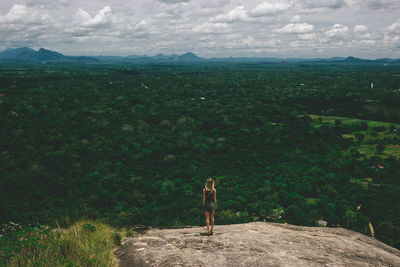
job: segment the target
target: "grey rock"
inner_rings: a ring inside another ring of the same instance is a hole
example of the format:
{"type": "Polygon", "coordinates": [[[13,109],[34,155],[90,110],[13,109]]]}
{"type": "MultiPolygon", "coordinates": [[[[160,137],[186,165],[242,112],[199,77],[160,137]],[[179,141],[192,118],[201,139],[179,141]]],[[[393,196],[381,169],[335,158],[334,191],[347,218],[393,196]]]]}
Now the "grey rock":
{"type": "Polygon", "coordinates": [[[206,227],[198,227],[178,229],[151,229],[141,234],[124,239],[121,246],[115,252],[118,258],[120,267],[135,266],[235,266],[348,266],[400,266],[400,251],[368,236],[341,228],[313,227],[306,227],[284,224],[260,222],[253,222],[244,224],[228,225],[215,225],[213,236],[202,236],[206,231],[206,227]]]}

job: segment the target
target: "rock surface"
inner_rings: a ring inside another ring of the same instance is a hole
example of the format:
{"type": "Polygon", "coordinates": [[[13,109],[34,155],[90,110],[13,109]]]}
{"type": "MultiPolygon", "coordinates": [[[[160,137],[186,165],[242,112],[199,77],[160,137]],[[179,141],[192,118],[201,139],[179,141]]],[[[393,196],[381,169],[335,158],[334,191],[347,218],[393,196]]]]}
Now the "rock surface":
{"type": "Polygon", "coordinates": [[[370,237],[342,228],[306,227],[283,224],[260,222],[254,222],[245,224],[227,225],[215,225],[213,236],[202,236],[206,231],[206,227],[198,227],[178,229],[151,229],[141,234],[124,239],[121,247],[116,250],[120,266],[208,266],[307,266],[400,266],[400,251],[370,237]]]}

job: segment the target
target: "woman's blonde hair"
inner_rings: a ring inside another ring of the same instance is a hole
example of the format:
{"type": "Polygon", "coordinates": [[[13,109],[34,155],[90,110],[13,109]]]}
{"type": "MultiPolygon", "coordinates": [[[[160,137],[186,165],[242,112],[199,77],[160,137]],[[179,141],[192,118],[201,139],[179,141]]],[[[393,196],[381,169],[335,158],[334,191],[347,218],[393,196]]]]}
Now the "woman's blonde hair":
{"type": "Polygon", "coordinates": [[[206,181],[205,185],[205,189],[208,191],[213,190],[214,188],[214,182],[212,178],[208,178],[206,181]]]}

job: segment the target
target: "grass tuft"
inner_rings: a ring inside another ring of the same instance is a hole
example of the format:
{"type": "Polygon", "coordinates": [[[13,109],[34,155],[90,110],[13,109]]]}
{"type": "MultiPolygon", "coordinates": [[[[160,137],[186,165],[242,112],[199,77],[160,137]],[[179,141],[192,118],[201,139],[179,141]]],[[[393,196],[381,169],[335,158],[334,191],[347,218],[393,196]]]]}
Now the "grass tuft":
{"type": "Polygon", "coordinates": [[[91,221],[82,221],[74,224],[66,229],[55,229],[51,230],[47,228],[26,228],[4,235],[0,237],[0,266],[117,266],[117,262],[112,250],[116,246],[120,244],[123,236],[120,232],[103,223],[91,221]]]}

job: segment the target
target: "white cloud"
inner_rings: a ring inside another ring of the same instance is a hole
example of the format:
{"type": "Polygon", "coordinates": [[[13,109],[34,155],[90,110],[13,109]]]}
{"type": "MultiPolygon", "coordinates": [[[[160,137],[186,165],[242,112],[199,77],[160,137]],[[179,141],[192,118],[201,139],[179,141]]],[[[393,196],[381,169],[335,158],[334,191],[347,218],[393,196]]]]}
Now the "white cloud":
{"type": "Polygon", "coordinates": [[[108,6],[107,6],[102,9],[92,18],[91,18],[89,14],[89,19],[82,22],[82,25],[85,26],[94,27],[98,27],[103,26],[111,21],[112,11],[110,7],[108,6]]]}
{"type": "Polygon", "coordinates": [[[347,26],[340,24],[336,24],[332,26],[331,29],[330,29],[325,32],[325,36],[329,38],[343,38],[347,36],[349,31],[349,29],[347,26]]]}
{"type": "Polygon", "coordinates": [[[303,34],[298,34],[298,38],[302,40],[305,40],[310,41],[315,39],[316,35],[315,33],[305,33],[303,34]]]}
{"type": "Polygon", "coordinates": [[[377,44],[377,41],[375,40],[361,40],[360,43],[361,45],[366,46],[373,46],[377,44]]]}
{"type": "Polygon", "coordinates": [[[275,3],[263,2],[255,7],[251,10],[250,10],[249,14],[254,17],[267,16],[271,16],[279,14],[281,14],[286,11],[291,7],[291,5],[287,3],[283,3],[279,2],[280,3],[275,3]]]}
{"type": "Polygon", "coordinates": [[[355,27],[354,25],[353,31],[356,37],[360,39],[372,39],[373,37],[369,32],[369,30],[367,26],[365,25],[356,25],[355,27]]]}
{"type": "Polygon", "coordinates": [[[268,16],[274,16],[279,15],[283,13],[289,9],[292,5],[285,3],[274,3],[264,2],[247,11],[242,5],[238,6],[226,13],[220,14],[210,19],[210,23],[228,23],[241,22],[239,21],[246,22],[257,22],[257,18],[260,18],[268,16]]]}
{"type": "Polygon", "coordinates": [[[251,19],[249,18],[247,10],[244,9],[244,6],[237,6],[237,7],[229,11],[228,13],[224,14],[220,14],[215,17],[211,18],[210,21],[212,23],[232,23],[240,21],[251,21],[251,19]]]}
{"type": "Polygon", "coordinates": [[[356,25],[355,27],[354,25],[353,31],[356,33],[364,33],[368,31],[368,27],[364,25],[356,25]]]}
{"type": "Polygon", "coordinates": [[[300,21],[301,20],[301,16],[297,15],[293,16],[290,20],[290,22],[295,23],[300,21]]]}
{"type": "Polygon", "coordinates": [[[254,47],[252,48],[262,45],[262,42],[256,40],[253,36],[249,35],[248,37],[247,35],[247,38],[242,39],[243,46],[244,45],[248,47],[254,47]]]}
{"type": "Polygon", "coordinates": [[[261,49],[260,52],[264,49],[268,49],[275,48],[281,44],[281,42],[279,39],[259,40],[253,37],[252,35],[248,35],[245,37],[239,34],[240,35],[231,35],[230,37],[230,41],[224,43],[224,46],[229,49],[238,49],[242,50],[257,49],[261,49]]]}
{"type": "Polygon", "coordinates": [[[306,23],[291,23],[279,29],[275,29],[274,32],[278,33],[295,34],[300,34],[312,32],[314,30],[314,26],[310,24],[306,23]]]}
{"type": "Polygon", "coordinates": [[[400,48],[400,19],[398,19],[398,20],[386,28],[384,35],[384,44],[390,47],[394,47],[398,49],[400,48]]]}
{"type": "Polygon", "coordinates": [[[46,11],[41,9],[38,7],[29,7],[25,5],[13,5],[7,13],[3,15],[0,15],[0,45],[4,47],[29,46],[36,46],[40,43],[47,40],[50,38],[54,22],[52,18],[46,11]]]}
{"type": "Polygon", "coordinates": [[[398,20],[388,27],[387,28],[389,34],[396,34],[400,35],[400,19],[398,20]]]}
{"type": "Polygon", "coordinates": [[[26,24],[30,23],[39,24],[44,24],[48,23],[51,19],[50,15],[47,14],[47,13],[37,9],[28,7],[24,5],[21,5],[17,4],[12,6],[8,13],[7,12],[4,16],[0,16],[0,23],[8,24],[9,23],[15,23],[26,24]]]}
{"type": "Polygon", "coordinates": [[[73,15],[71,21],[65,23],[62,29],[64,36],[71,36],[72,40],[82,43],[99,42],[107,43],[108,42],[115,43],[127,40],[147,38],[149,36],[151,29],[151,25],[145,20],[137,20],[137,21],[129,19],[125,16],[121,16],[121,14],[114,14],[110,6],[105,6],[98,11],[93,17],[88,12],[81,8],[79,8],[73,15]]]}
{"type": "Polygon", "coordinates": [[[281,55],[313,56],[319,50],[322,56],[340,56],[361,53],[366,57],[400,57],[400,27],[399,14],[400,0],[254,0],[243,1],[233,0],[158,0],[148,1],[130,0],[89,0],[85,1],[65,0],[20,0],[18,5],[13,5],[13,1],[0,1],[0,48],[21,46],[44,47],[68,54],[102,53],[109,54],[122,54],[177,53],[190,50],[194,52],[199,51],[207,56],[243,56],[247,53],[269,53],[274,50],[281,55]]]}
{"type": "Polygon", "coordinates": [[[5,15],[0,15],[0,36],[1,34],[0,43],[2,44],[6,44],[6,46],[30,46],[35,45],[39,42],[44,40],[49,37],[48,33],[51,32],[53,21],[52,17],[45,11],[35,7],[28,7],[24,5],[13,5],[5,15]]]}
{"type": "Polygon", "coordinates": [[[8,13],[4,16],[0,17],[0,21],[1,23],[16,22],[20,20],[23,20],[30,12],[29,8],[28,8],[24,5],[15,4],[17,5],[13,5],[8,13]]]}
{"type": "Polygon", "coordinates": [[[147,22],[143,20],[141,21],[134,26],[135,29],[146,29],[147,27],[147,22]]]}
{"type": "Polygon", "coordinates": [[[80,8],[79,7],[77,11],[73,16],[73,17],[76,21],[83,22],[91,20],[92,18],[89,13],[84,10],[80,8]]]}
{"type": "Polygon", "coordinates": [[[195,32],[204,33],[213,33],[211,34],[226,33],[231,31],[231,30],[227,23],[207,23],[209,22],[193,27],[193,31],[195,32]]]}

